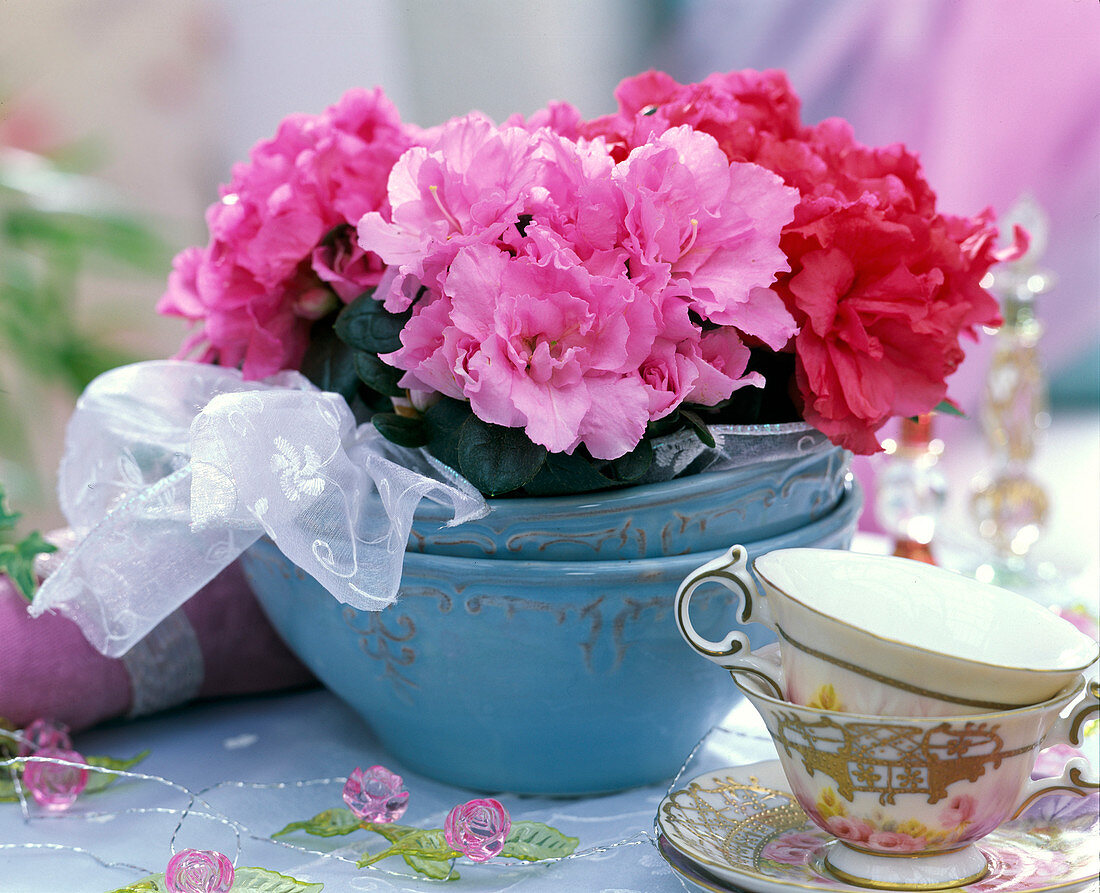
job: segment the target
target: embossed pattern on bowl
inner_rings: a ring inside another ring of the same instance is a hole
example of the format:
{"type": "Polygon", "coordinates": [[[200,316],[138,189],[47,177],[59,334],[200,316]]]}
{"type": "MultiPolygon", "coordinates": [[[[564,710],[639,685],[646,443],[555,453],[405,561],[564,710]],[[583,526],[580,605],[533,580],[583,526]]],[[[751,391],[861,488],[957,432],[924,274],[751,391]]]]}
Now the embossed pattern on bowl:
{"type": "Polygon", "coordinates": [[[422,503],[415,517],[409,543],[410,551],[457,557],[523,560],[578,561],[649,558],[721,549],[733,543],[774,537],[828,516],[840,503],[851,456],[839,447],[815,443],[810,452],[793,460],[760,458],[736,468],[693,475],[665,482],[609,491],[568,496],[489,500],[493,510],[487,517],[447,529],[447,509],[430,502],[422,503]]]}

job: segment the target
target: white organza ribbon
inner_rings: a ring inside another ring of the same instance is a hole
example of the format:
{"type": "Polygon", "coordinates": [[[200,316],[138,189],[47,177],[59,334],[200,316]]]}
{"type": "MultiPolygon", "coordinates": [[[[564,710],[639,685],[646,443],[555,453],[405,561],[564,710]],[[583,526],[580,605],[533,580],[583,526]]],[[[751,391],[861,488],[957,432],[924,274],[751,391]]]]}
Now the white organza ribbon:
{"type": "Polygon", "coordinates": [[[60,507],[81,539],[42,586],[29,610],[34,617],[55,609],[74,620],[94,647],[108,656],[119,657],[266,532],[287,557],[318,580],[339,601],[363,610],[380,610],[396,600],[405,549],[415,509],[423,497],[453,508],[454,524],[486,515],[489,509],[481,495],[462,478],[423,451],[404,450],[389,443],[369,424],[358,426],[341,396],[319,391],[301,375],[287,371],[262,382],[244,381],[237,370],[180,361],[157,361],[121,367],[96,378],[80,398],[68,428],[59,481],[60,507]]]}

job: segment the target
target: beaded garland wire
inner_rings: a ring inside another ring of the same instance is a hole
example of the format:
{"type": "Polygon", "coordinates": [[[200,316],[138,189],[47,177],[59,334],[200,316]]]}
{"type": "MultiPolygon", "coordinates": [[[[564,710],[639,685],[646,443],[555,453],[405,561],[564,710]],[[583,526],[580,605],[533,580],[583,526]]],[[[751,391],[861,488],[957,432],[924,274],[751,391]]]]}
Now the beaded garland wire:
{"type": "MultiPolygon", "coordinates": [[[[274,845],[303,856],[355,866],[359,860],[344,854],[272,837],[275,827],[266,834],[219,809],[210,802],[210,795],[226,790],[270,792],[295,791],[316,787],[345,785],[347,778],[336,776],[284,782],[253,782],[229,780],[195,790],[160,775],[98,766],[86,766],[88,771],[140,783],[153,783],[185,797],[186,805],[182,808],[162,806],[130,806],[119,809],[83,812],[44,812],[31,804],[18,773],[19,764],[50,761],[77,766],[55,758],[26,756],[0,760],[0,770],[11,775],[24,824],[49,821],[107,822],[121,816],[158,815],[177,818],[167,841],[168,851],[173,855],[179,852],[185,839],[185,825],[191,818],[223,827],[232,833],[233,845],[225,854],[235,868],[240,861],[247,840],[274,845]]],[[[0,842],[0,852],[31,852],[66,853],[86,858],[105,869],[132,872],[136,875],[151,875],[165,870],[163,865],[141,865],[130,861],[107,858],[89,847],[43,842],[0,842]]],[[[584,848],[566,856],[533,863],[500,859],[484,864],[506,869],[527,868],[596,857],[618,850],[648,844],[656,846],[656,835],[647,828],[612,842],[584,848]]],[[[668,789],[673,790],[701,751],[716,734],[721,733],[758,742],[766,741],[763,736],[719,725],[712,728],[689,752],[668,789]]],[[[376,864],[371,864],[359,869],[406,881],[414,877],[426,885],[448,880],[422,877],[376,864]]],[[[317,882],[301,880],[301,890],[318,890],[317,882]]],[[[11,734],[18,742],[23,739],[17,731],[11,734]]]]}

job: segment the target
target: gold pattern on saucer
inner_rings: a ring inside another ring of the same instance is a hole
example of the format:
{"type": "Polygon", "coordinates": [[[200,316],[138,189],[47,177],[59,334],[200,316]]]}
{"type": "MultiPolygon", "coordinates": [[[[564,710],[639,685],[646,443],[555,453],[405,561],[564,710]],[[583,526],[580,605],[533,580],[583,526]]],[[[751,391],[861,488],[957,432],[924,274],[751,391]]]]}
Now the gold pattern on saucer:
{"type": "Polygon", "coordinates": [[[779,833],[803,827],[807,820],[805,813],[790,793],[762,786],[756,777],[750,777],[749,783],[738,782],[728,776],[723,779],[713,779],[714,785],[703,787],[694,781],[686,788],[673,792],[662,805],[659,823],[680,837],[694,841],[695,846],[708,854],[709,859],[695,853],[694,858],[705,864],[725,869],[732,865],[751,865],[760,872],[760,854],[765,845],[779,833]]]}
{"type": "Polygon", "coordinates": [[[864,722],[839,723],[825,715],[810,723],[797,714],[776,711],[777,726],[771,731],[777,747],[783,747],[787,754],[798,753],[810,776],[819,771],[833,779],[840,795],[851,803],[855,792],[877,793],[881,804],[894,804],[897,794],[926,794],[931,805],[946,797],[949,786],[963,779],[973,782],[983,775],[987,764],[996,769],[1004,759],[1032,751],[1033,745],[1006,751],[997,730],[1000,726],[968,722],[961,727],[945,722],[931,729],[902,723],[864,722]]]}

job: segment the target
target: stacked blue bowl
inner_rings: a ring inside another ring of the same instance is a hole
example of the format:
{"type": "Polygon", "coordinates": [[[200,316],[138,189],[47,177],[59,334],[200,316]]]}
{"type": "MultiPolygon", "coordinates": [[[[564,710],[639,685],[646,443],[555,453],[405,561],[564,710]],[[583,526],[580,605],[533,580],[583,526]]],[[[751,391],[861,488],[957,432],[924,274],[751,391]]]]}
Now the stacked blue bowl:
{"type": "MultiPolygon", "coordinates": [[[[488,518],[449,529],[434,505],[421,506],[406,555],[399,600],[381,613],[360,612],[341,604],[264,539],[244,555],[244,569],[275,628],[316,676],[364,717],[398,766],[471,790],[580,796],[650,784],[672,777],[697,742],[741,697],[725,672],[700,658],[681,640],[671,611],[680,580],[737,541],[753,556],[791,546],[848,548],[862,507],[862,493],[847,471],[847,454],[833,447],[814,455],[586,496],[496,500],[488,518]]],[[[735,608],[727,591],[717,587],[693,601],[693,621],[700,632],[716,635],[729,630],[735,608]]],[[[755,647],[770,640],[765,628],[751,624],[745,629],[755,647]]]]}

